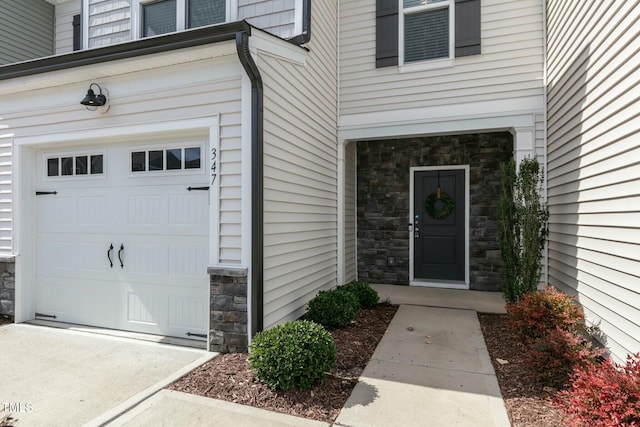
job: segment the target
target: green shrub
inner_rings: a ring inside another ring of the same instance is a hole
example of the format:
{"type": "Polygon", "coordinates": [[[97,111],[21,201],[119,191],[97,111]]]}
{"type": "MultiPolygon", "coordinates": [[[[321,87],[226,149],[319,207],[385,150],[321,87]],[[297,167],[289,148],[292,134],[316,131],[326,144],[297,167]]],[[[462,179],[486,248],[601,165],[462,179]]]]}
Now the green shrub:
{"type": "Polygon", "coordinates": [[[518,172],[514,160],[502,165],[502,178],[501,197],[498,210],[499,222],[499,241],[503,263],[502,272],[502,287],[505,299],[509,303],[517,302],[527,293],[535,292],[539,282],[542,263],[542,251],[545,245],[548,232],[548,208],[541,200],[541,192],[544,180],[544,172],[536,158],[525,158],[519,165],[518,172]]]}
{"type": "Polygon", "coordinates": [[[286,323],[261,332],[255,335],[250,346],[251,352],[249,359],[250,367],[256,374],[259,380],[274,390],[287,390],[293,386],[302,389],[308,388],[324,378],[324,373],[330,371],[336,364],[336,348],[331,334],[320,325],[309,321],[299,320],[286,323]]]}
{"type": "Polygon", "coordinates": [[[329,329],[333,329],[343,327],[351,323],[355,318],[360,308],[360,304],[357,297],[353,293],[338,289],[327,291],[320,291],[309,303],[308,312],[305,314],[307,319],[322,325],[329,329]]]}
{"type": "Polygon", "coordinates": [[[546,335],[551,331],[557,328],[574,332],[580,329],[580,323],[584,317],[582,308],[574,303],[575,297],[563,293],[557,290],[552,286],[546,286],[544,290],[538,290],[537,292],[524,295],[518,303],[507,304],[506,309],[510,324],[525,342],[537,339],[546,335]]]}
{"type": "Polygon", "coordinates": [[[346,291],[351,293],[355,295],[358,299],[361,306],[367,308],[374,307],[378,304],[379,298],[377,291],[372,288],[369,283],[365,281],[356,280],[339,287],[338,289],[346,291]]]}

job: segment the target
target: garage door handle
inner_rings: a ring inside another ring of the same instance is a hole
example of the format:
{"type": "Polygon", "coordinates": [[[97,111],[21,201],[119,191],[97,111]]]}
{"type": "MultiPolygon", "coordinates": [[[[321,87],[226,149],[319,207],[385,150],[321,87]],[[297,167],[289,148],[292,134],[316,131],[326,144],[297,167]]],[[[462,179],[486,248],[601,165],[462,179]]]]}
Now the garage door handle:
{"type": "Polygon", "coordinates": [[[124,252],[124,246],[122,243],[121,246],[118,252],[118,258],[120,262],[121,266],[121,268],[124,268],[123,260],[122,259],[122,255],[121,257],[123,250],[124,252]]]}
{"type": "Polygon", "coordinates": [[[110,267],[113,268],[113,264],[111,256],[111,254],[114,249],[114,247],[112,243],[111,244],[107,252],[107,256],[110,263],[110,267]]]}
{"type": "Polygon", "coordinates": [[[209,186],[195,187],[191,187],[191,186],[186,189],[189,191],[193,191],[197,190],[201,191],[205,191],[209,190],[209,186]]]}

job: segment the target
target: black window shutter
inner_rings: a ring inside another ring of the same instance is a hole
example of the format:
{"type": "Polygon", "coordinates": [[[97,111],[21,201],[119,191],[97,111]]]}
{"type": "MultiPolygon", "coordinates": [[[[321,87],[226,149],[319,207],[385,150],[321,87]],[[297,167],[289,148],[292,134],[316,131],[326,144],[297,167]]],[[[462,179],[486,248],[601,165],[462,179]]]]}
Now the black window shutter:
{"type": "Polygon", "coordinates": [[[376,67],[394,66],[398,64],[398,0],[376,0],[376,67]]]}
{"type": "Polygon", "coordinates": [[[81,15],[78,14],[73,16],[73,49],[74,51],[82,49],[81,48],[81,41],[82,37],[81,32],[81,15]]]}
{"type": "Polygon", "coordinates": [[[455,56],[458,57],[479,54],[481,53],[480,8],[481,0],[455,0],[455,56]]]}

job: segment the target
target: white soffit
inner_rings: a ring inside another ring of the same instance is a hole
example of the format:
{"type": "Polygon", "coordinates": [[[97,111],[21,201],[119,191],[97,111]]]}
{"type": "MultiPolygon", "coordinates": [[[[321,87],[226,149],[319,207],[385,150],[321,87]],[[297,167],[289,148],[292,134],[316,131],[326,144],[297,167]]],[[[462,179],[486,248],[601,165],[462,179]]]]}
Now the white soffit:
{"type": "Polygon", "coordinates": [[[104,79],[108,77],[122,75],[139,71],[161,68],[173,65],[187,63],[202,60],[220,58],[233,55],[233,60],[237,59],[235,40],[218,43],[158,53],[111,61],[102,62],[90,65],[75,67],[67,69],[4,80],[0,81],[0,95],[17,93],[75,83],[79,81],[104,79]]]}

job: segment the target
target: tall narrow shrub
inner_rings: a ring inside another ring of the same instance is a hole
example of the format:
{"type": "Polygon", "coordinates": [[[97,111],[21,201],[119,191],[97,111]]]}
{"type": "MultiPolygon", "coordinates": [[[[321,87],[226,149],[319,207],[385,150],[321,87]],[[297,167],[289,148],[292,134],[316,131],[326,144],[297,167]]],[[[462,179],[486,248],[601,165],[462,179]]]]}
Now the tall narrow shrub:
{"type": "Polygon", "coordinates": [[[499,237],[501,256],[503,261],[502,274],[502,287],[505,299],[509,303],[517,302],[519,299],[517,289],[520,287],[518,281],[518,267],[520,264],[520,226],[518,221],[517,208],[514,193],[517,179],[515,161],[512,159],[507,163],[502,164],[502,175],[501,196],[499,206],[499,237]]]}
{"type": "Polygon", "coordinates": [[[536,291],[540,276],[542,263],[542,253],[548,232],[548,211],[546,205],[541,201],[540,194],[544,174],[536,158],[526,158],[519,164],[519,171],[516,173],[516,165],[513,159],[502,166],[502,184],[499,211],[500,227],[499,232],[501,253],[503,261],[503,289],[505,300],[509,303],[517,302],[524,294],[536,291]]]}

